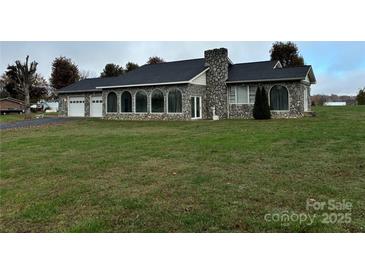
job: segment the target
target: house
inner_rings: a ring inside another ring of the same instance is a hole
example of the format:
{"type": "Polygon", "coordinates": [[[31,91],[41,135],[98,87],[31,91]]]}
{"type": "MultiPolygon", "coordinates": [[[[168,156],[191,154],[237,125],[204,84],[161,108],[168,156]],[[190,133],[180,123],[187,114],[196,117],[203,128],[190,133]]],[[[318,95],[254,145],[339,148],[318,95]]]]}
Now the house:
{"type": "Polygon", "coordinates": [[[0,99],[0,112],[1,114],[12,113],[24,113],[25,109],[25,105],[23,101],[14,98],[8,97],[6,98],[4,98],[0,99]]]}
{"type": "Polygon", "coordinates": [[[316,80],[311,66],[306,66],[283,68],[279,61],[268,61],[248,63],[233,64],[229,58],[227,49],[221,49],[206,50],[203,58],[148,65],[144,65],[124,75],[116,77],[85,79],[59,90],[59,108],[61,115],[70,116],[103,117],[107,119],[130,119],[141,120],[148,119],[179,120],[202,119],[212,119],[214,114],[217,119],[250,118],[252,114],[256,91],[259,85],[264,87],[268,95],[273,117],[300,117],[311,110],[310,99],[310,87],[316,80]]]}

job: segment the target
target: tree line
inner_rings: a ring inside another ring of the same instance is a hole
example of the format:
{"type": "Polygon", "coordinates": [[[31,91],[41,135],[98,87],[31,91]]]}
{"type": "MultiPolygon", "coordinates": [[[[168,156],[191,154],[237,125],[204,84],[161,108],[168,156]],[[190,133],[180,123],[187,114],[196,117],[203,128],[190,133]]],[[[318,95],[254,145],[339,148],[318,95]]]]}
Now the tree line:
{"type": "MultiPolygon", "coordinates": [[[[40,73],[36,72],[38,63],[34,61],[29,64],[29,56],[27,56],[24,64],[19,60],[14,63],[16,64],[9,65],[4,73],[0,77],[0,98],[11,97],[18,99],[24,100],[25,98],[24,88],[29,89],[30,101],[35,102],[41,99],[53,97],[55,96],[54,91],[84,79],[89,78],[90,72],[86,71],[81,71],[78,66],[69,58],[62,56],[55,58],[53,62],[52,62],[51,75],[48,82],[40,73]]],[[[112,63],[106,64],[103,70],[100,74],[100,77],[108,77],[119,76],[131,71],[139,67],[138,63],[129,62],[124,66],[112,63]]],[[[161,57],[153,56],[148,59],[147,64],[156,64],[166,62],[161,57]]]]}
{"type": "Polygon", "coordinates": [[[316,94],[318,95],[312,95],[311,98],[312,106],[321,106],[325,104],[323,103],[330,102],[346,102],[347,105],[357,105],[355,104],[361,105],[365,105],[365,87],[361,89],[359,89],[358,94],[357,96],[343,95],[338,95],[334,94],[328,95],[316,94]]]}
{"type": "MultiPolygon", "coordinates": [[[[57,96],[55,91],[81,80],[88,78],[90,73],[87,71],[80,71],[79,67],[69,58],[62,56],[55,58],[53,62],[52,61],[51,75],[48,82],[37,70],[38,63],[35,61],[29,62],[29,56],[26,56],[26,60],[23,64],[20,60],[15,61],[15,64],[9,65],[4,73],[0,77],[0,98],[10,97],[24,101],[26,109],[26,116],[29,116],[30,112],[30,104],[38,101],[41,99],[55,99],[57,96]]],[[[106,64],[103,70],[100,74],[100,77],[108,77],[119,76],[138,68],[138,64],[129,61],[124,68],[120,65],[114,64],[112,63],[106,64]]],[[[166,62],[161,57],[153,56],[148,59],[147,64],[156,64],[166,62]]]]}

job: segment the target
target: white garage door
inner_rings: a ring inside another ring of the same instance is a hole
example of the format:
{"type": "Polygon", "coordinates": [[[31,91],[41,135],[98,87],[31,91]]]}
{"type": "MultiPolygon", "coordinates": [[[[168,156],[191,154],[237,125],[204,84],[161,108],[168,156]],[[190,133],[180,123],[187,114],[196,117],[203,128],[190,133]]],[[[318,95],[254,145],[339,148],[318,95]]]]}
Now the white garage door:
{"type": "Polygon", "coordinates": [[[69,97],[69,101],[68,116],[73,117],[83,117],[85,113],[85,104],[84,102],[85,98],[83,97],[69,97]]]}
{"type": "Polygon", "coordinates": [[[90,116],[93,117],[102,117],[102,97],[100,96],[92,96],[91,99],[90,112],[90,116]]]}

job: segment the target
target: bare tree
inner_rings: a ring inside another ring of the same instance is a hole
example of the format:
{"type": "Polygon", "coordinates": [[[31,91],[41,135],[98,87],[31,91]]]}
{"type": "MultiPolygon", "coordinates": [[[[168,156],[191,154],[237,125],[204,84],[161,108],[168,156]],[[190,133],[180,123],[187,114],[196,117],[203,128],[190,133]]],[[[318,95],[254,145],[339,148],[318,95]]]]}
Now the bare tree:
{"type": "Polygon", "coordinates": [[[80,80],[83,80],[91,77],[91,72],[86,70],[82,70],[81,72],[80,70],[80,80]]]}
{"type": "Polygon", "coordinates": [[[29,56],[26,57],[26,61],[23,65],[18,59],[15,63],[15,75],[17,79],[17,82],[16,87],[17,91],[23,94],[24,94],[25,108],[26,119],[27,118],[29,118],[30,114],[30,89],[36,75],[36,70],[38,63],[34,61],[29,64],[28,66],[28,62],[29,56]]]}

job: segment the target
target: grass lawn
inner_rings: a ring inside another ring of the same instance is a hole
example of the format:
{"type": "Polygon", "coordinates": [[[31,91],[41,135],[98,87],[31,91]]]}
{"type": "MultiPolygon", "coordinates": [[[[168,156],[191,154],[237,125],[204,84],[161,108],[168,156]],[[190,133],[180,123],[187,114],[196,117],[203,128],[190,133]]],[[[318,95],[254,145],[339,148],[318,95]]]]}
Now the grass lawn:
{"type": "MultiPolygon", "coordinates": [[[[0,123],[5,123],[21,121],[25,119],[25,115],[23,114],[22,114],[10,113],[12,114],[0,115],[0,123]]],[[[45,117],[49,116],[52,117],[58,116],[58,112],[50,112],[48,113],[32,113],[30,114],[32,119],[37,118],[35,117],[40,116],[42,115],[45,117]]]]}
{"type": "Polygon", "coordinates": [[[365,231],[365,106],[350,107],[316,108],[317,116],[299,119],[259,121],[245,120],[170,122],[142,121],[112,121],[93,119],[82,119],[52,127],[1,131],[1,137],[0,232],[361,232],[365,231]],[[334,214],[351,212],[351,223],[343,223],[340,216],[334,224],[323,223],[325,213],[332,213],[327,209],[320,211],[306,210],[307,199],[323,202],[333,199],[339,202],[344,199],[352,203],[352,211],[332,211],[334,214]],[[295,217],[299,214],[316,214],[312,224],[300,222],[293,218],[286,222],[266,221],[265,216],[285,213],[295,217]]]}
{"type": "Polygon", "coordinates": [[[0,115],[0,123],[14,122],[24,120],[25,115],[23,114],[19,114],[11,113],[13,114],[0,115]]]}

